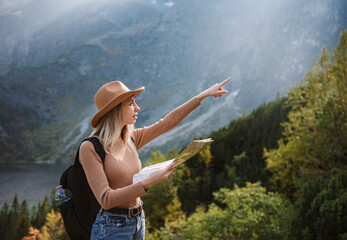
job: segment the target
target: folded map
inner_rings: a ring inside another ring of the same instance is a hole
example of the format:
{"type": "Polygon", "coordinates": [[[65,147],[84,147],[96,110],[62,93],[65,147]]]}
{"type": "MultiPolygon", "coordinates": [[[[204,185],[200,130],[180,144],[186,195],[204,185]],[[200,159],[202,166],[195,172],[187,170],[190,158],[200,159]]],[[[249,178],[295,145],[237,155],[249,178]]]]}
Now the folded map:
{"type": "Polygon", "coordinates": [[[135,174],[133,177],[133,184],[134,184],[142,180],[147,177],[154,171],[158,169],[167,167],[169,165],[174,161],[175,161],[175,167],[191,158],[192,157],[197,154],[214,141],[210,138],[206,138],[208,139],[195,140],[188,145],[176,158],[159,163],[144,167],[140,172],[135,174]]]}

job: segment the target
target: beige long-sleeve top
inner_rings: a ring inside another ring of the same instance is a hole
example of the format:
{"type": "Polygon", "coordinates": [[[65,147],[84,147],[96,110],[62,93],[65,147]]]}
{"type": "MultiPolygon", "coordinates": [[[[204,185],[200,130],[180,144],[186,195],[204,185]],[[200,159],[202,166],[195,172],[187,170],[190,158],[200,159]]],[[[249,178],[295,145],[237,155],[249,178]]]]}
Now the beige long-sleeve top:
{"type": "MultiPolygon", "coordinates": [[[[141,163],[138,157],[133,153],[129,147],[124,145],[121,141],[116,143],[111,151],[118,154],[112,154],[106,153],[104,165],[96,152],[92,143],[87,140],[80,145],[79,159],[84,170],[89,184],[96,198],[102,207],[106,210],[115,207],[129,208],[138,205],[141,197],[147,193],[141,181],[132,185],[133,175],[141,170],[141,163]]],[[[151,126],[137,129],[134,130],[132,135],[137,150],[155,138],[178,125],[187,115],[201,104],[200,100],[196,96],[171,112],[162,119],[151,126]]]]}

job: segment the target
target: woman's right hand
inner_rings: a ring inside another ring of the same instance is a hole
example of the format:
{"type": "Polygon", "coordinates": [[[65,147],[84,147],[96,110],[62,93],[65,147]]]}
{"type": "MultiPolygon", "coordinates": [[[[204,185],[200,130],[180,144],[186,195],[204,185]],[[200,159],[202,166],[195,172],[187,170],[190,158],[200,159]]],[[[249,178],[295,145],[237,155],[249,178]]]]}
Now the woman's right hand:
{"type": "Polygon", "coordinates": [[[229,80],[230,82],[231,77],[230,77],[225,80],[221,82],[216,84],[205,90],[198,95],[197,96],[200,101],[201,101],[205,98],[209,96],[220,97],[228,92],[227,90],[223,89],[223,87],[229,80]]]}
{"type": "Polygon", "coordinates": [[[167,180],[170,175],[174,172],[175,168],[175,161],[173,161],[170,165],[164,168],[160,169],[157,170],[152,173],[146,178],[141,181],[145,189],[147,189],[152,186],[156,184],[164,181],[167,180]]]}

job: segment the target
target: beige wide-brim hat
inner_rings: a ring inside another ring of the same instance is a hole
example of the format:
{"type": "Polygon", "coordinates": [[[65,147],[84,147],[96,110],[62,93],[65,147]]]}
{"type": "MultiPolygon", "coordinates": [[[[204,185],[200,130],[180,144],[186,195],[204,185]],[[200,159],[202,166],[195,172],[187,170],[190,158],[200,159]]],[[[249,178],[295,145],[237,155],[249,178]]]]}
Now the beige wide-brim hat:
{"type": "Polygon", "coordinates": [[[94,101],[98,111],[94,116],[91,121],[91,125],[94,129],[102,117],[111,110],[131,96],[136,97],[146,88],[142,87],[136,90],[129,90],[122,82],[118,81],[114,81],[106,84],[101,87],[97,92],[94,98],[94,101]]]}

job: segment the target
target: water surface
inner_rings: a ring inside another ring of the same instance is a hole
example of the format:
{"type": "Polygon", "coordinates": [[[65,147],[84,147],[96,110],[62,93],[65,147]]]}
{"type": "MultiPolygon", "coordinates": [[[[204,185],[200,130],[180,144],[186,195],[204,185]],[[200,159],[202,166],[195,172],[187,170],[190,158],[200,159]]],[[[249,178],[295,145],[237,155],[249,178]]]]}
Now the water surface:
{"type": "Polygon", "coordinates": [[[2,206],[6,200],[8,204],[12,205],[13,199],[16,193],[21,204],[24,199],[26,199],[29,205],[37,204],[40,200],[42,202],[46,194],[49,198],[53,189],[59,184],[60,176],[62,172],[66,167],[62,165],[44,164],[31,164],[0,164],[0,206],[2,206]]]}

